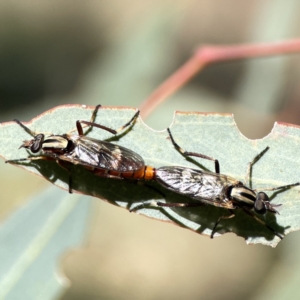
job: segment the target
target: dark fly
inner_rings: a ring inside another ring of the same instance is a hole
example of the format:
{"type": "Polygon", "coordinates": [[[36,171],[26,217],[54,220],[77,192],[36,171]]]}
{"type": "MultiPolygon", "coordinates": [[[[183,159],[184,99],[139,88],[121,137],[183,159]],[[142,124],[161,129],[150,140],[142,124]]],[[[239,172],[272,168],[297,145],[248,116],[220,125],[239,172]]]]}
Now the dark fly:
{"type": "MultiPolygon", "coordinates": [[[[139,110],[130,121],[118,129],[115,130],[99,124],[94,123],[98,109],[102,106],[97,105],[93,113],[90,121],[86,121],[80,120],[76,121],[77,134],[69,133],[58,135],[51,135],[47,136],[43,133],[36,133],[27,127],[18,120],[13,120],[18,124],[28,133],[34,138],[30,140],[24,141],[20,148],[26,148],[33,154],[40,154],[37,156],[30,156],[26,158],[6,161],[8,163],[21,163],[25,161],[40,160],[54,160],[62,167],[69,171],[67,166],[64,162],[70,163],[76,165],[80,165],[94,173],[98,176],[110,178],[115,178],[119,179],[126,178],[134,178],[138,177],[140,179],[147,178],[147,174],[145,170],[145,164],[143,158],[138,154],[124,147],[119,146],[112,143],[91,138],[85,135],[82,124],[102,129],[114,134],[118,133],[135,122],[139,114],[139,110]]],[[[69,173],[69,192],[72,191],[71,185],[72,181],[71,173],[69,173]]]]}
{"type": "MultiPolygon", "coordinates": [[[[182,155],[198,157],[214,161],[215,165],[215,173],[190,168],[175,166],[160,167],[154,170],[153,179],[164,187],[172,191],[197,200],[196,202],[184,203],[175,203],[153,202],[149,206],[162,207],[193,207],[208,204],[229,210],[230,215],[226,216],[221,216],[214,225],[211,235],[212,239],[221,220],[231,218],[235,216],[234,209],[241,209],[261,224],[268,228],[272,232],[282,240],[283,236],[277,232],[254,214],[252,211],[258,214],[264,215],[268,212],[277,213],[276,207],[281,205],[271,204],[268,196],[265,192],[247,187],[244,183],[229,176],[220,174],[220,168],[218,160],[205,155],[193,152],[188,152],[184,150],[175,142],[169,128],[168,130],[169,136],[174,146],[182,155]]],[[[250,181],[250,175],[252,167],[256,161],[260,159],[269,148],[268,146],[249,163],[246,178],[246,182],[250,181]]],[[[272,188],[265,188],[264,191],[272,191],[284,189],[299,185],[300,183],[296,183],[272,188]]],[[[146,203],[133,208],[134,211],[145,207],[146,203]]]]}

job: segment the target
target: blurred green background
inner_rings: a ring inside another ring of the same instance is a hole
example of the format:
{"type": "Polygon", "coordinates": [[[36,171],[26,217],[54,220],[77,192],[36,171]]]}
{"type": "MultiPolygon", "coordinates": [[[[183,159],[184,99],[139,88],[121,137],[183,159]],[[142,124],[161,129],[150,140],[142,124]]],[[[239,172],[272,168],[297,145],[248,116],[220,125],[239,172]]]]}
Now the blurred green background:
{"type": "MultiPolygon", "coordinates": [[[[217,0],[139,1],[133,0],[113,1],[15,1],[1,0],[0,5],[0,123],[16,118],[27,121],[46,110],[60,104],[77,103],[90,105],[125,106],[137,107],[157,86],[188,59],[196,48],[203,44],[231,44],[257,42],[269,42],[292,38],[300,35],[299,17],[300,2],[295,0],[267,0],[261,1],[217,0]]],[[[262,246],[247,246],[243,240],[231,234],[212,240],[175,226],[158,222],[142,217],[95,199],[92,220],[86,244],[79,249],[69,250],[62,259],[61,266],[73,284],[62,300],[89,299],[256,299],[299,299],[299,233],[289,234],[275,250],[262,246]]],[[[299,124],[300,98],[300,55],[289,56],[219,64],[207,68],[186,86],[157,109],[145,122],[154,129],[162,130],[171,124],[174,110],[234,113],[237,124],[243,134],[250,138],[261,138],[270,132],[275,121],[299,124]]],[[[3,222],[12,212],[50,184],[44,180],[2,162],[0,170],[1,184],[0,214],[3,222]]]]}

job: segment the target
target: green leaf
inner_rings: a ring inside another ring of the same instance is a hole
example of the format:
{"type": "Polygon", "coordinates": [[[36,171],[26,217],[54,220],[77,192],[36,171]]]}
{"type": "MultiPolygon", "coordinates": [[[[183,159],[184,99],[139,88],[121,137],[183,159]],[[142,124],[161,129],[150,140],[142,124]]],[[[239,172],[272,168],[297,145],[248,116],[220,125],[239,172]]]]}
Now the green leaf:
{"type": "MultiPolygon", "coordinates": [[[[265,138],[258,140],[249,140],[240,133],[235,123],[232,115],[199,113],[176,113],[171,128],[174,138],[185,150],[204,154],[218,159],[221,167],[221,173],[231,176],[244,182],[248,163],[268,145],[271,149],[254,165],[252,175],[252,188],[275,187],[300,181],[295,171],[299,169],[300,158],[297,157],[300,132],[298,127],[290,125],[276,123],[271,133],[265,138]]],[[[73,166],[72,170],[73,188],[78,192],[104,199],[112,203],[129,209],[137,204],[153,200],[181,203],[193,200],[168,191],[154,182],[148,183],[166,195],[164,200],[160,194],[146,186],[137,185],[131,181],[100,178],[80,166],[73,166]]],[[[198,168],[191,160],[184,157],[175,149],[169,139],[166,131],[156,132],[145,125],[140,118],[130,129],[114,138],[108,133],[95,127],[88,135],[101,140],[106,139],[135,151],[143,157],[147,165],[157,167],[169,165],[175,166],[179,165],[198,168]]],[[[190,208],[142,209],[137,212],[159,220],[169,221],[203,234],[209,236],[214,225],[220,216],[229,215],[228,211],[212,206],[206,205],[198,208],[190,208]]],[[[37,117],[27,124],[31,129],[37,132],[51,132],[57,134],[62,134],[74,129],[76,120],[89,120],[94,108],[75,105],[66,105],[52,109],[37,117]]],[[[236,210],[236,217],[229,220],[223,220],[218,226],[216,236],[230,231],[245,238],[248,243],[254,244],[259,243],[274,246],[279,242],[279,238],[275,236],[266,228],[240,210],[236,210]]],[[[274,196],[272,203],[283,204],[279,209],[280,215],[267,214],[265,222],[278,232],[286,234],[299,229],[299,223],[297,213],[299,209],[299,188],[292,188],[279,193],[268,192],[269,196],[274,196]]],[[[20,126],[13,122],[0,125],[0,155],[5,159],[15,159],[27,157],[28,153],[23,149],[18,149],[23,140],[31,138],[20,126]]],[[[68,190],[68,173],[55,163],[41,160],[30,163],[22,167],[32,172],[43,176],[58,186],[68,190]]],[[[129,121],[135,112],[135,109],[121,108],[102,108],[97,115],[95,122],[116,129],[129,121]]],[[[201,159],[197,159],[200,166],[213,172],[214,166],[213,162],[201,159]]]]}
{"type": "Polygon", "coordinates": [[[65,251],[66,248],[73,248],[81,244],[86,232],[86,228],[90,214],[90,208],[91,200],[81,200],[82,196],[78,195],[70,195],[61,190],[57,189],[51,188],[38,195],[25,205],[17,210],[7,218],[0,228],[0,258],[1,262],[0,275],[0,299],[56,299],[66,291],[70,284],[68,279],[61,272],[57,273],[57,262],[65,251]],[[31,283],[34,277],[34,285],[31,283]]]}

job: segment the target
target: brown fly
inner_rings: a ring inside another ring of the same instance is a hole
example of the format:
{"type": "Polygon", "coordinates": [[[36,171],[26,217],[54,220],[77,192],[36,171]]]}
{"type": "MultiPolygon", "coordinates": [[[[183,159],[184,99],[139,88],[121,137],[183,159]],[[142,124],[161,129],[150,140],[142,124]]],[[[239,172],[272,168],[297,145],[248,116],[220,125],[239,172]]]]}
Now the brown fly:
{"type": "MultiPolygon", "coordinates": [[[[90,121],[80,120],[76,121],[77,134],[72,133],[68,133],[57,135],[51,135],[47,136],[43,133],[36,133],[16,119],[14,121],[18,124],[28,133],[34,138],[24,141],[20,148],[27,148],[33,155],[40,154],[37,156],[30,156],[26,158],[5,161],[8,163],[17,164],[25,161],[42,160],[54,160],[59,165],[69,171],[64,162],[70,163],[76,165],[80,165],[97,175],[103,177],[120,179],[125,178],[142,179],[147,178],[147,167],[145,170],[145,164],[143,158],[138,154],[124,147],[112,143],[91,138],[85,135],[82,124],[103,129],[113,134],[117,134],[135,122],[139,114],[138,110],[131,120],[117,130],[112,129],[94,122],[96,117],[97,112],[101,105],[97,105],[93,113],[90,121]]],[[[70,171],[69,174],[69,192],[72,193],[72,179],[70,171]]]]}

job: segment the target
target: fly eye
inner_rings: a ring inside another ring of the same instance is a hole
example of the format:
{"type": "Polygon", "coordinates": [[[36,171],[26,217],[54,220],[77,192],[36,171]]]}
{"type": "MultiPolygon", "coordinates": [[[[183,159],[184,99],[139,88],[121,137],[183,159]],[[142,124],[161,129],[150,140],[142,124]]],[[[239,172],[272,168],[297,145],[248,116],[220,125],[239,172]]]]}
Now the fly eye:
{"type": "Polygon", "coordinates": [[[269,197],[263,192],[259,192],[257,195],[256,200],[254,204],[254,209],[257,213],[261,214],[265,214],[267,210],[265,202],[269,200],[269,197]]]}
{"type": "Polygon", "coordinates": [[[259,192],[257,195],[257,200],[259,197],[260,200],[265,201],[269,201],[269,198],[267,194],[263,192],[259,192]]]}
{"type": "Polygon", "coordinates": [[[42,134],[40,134],[36,136],[32,145],[30,149],[32,152],[33,153],[37,153],[42,148],[42,144],[44,139],[44,135],[42,134]]]}

